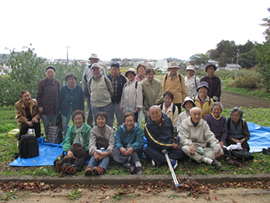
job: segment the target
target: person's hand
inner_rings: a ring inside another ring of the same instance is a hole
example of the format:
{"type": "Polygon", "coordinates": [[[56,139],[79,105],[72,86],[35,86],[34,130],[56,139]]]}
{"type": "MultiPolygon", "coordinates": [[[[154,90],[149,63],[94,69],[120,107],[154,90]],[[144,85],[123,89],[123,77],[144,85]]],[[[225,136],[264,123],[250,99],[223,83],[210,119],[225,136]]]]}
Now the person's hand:
{"type": "Polygon", "coordinates": [[[196,149],[194,145],[195,144],[191,144],[189,148],[190,148],[190,155],[194,155],[196,153],[196,149]]]}
{"type": "Polygon", "coordinates": [[[140,108],[136,108],[135,111],[138,112],[140,111],[140,108]]]}
{"type": "Polygon", "coordinates": [[[224,144],[224,143],[225,142],[221,141],[219,143],[221,147],[222,149],[224,144]]]}
{"type": "Polygon", "coordinates": [[[241,145],[245,140],[246,139],[241,139],[240,141],[241,145]]]}
{"type": "Polygon", "coordinates": [[[109,154],[109,152],[102,152],[104,153],[100,154],[100,160],[101,160],[108,156],[109,154]]]}
{"type": "Polygon", "coordinates": [[[172,144],[173,149],[177,149],[178,147],[179,146],[175,143],[172,144]]]}
{"type": "Polygon", "coordinates": [[[38,107],[39,112],[42,113],[43,113],[43,107],[38,107]]]}
{"type": "Polygon", "coordinates": [[[119,109],[123,112],[124,111],[123,108],[119,109]]]}
{"type": "Polygon", "coordinates": [[[129,148],[127,151],[127,155],[131,155],[133,152],[133,148],[129,148]]]}
{"type": "Polygon", "coordinates": [[[98,152],[97,154],[96,150],[93,155],[94,155],[95,160],[98,161],[100,160],[100,156],[98,152]]]}
{"type": "Polygon", "coordinates": [[[38,119],[35,117],[33,117],[32,120],[33,123],[38,123],[38,119]]]}
{"type": "Polygon", "coordinates": [[[72,152],[73,151],[68,150],[67,152],[67,156],[70,158],[74,158],[74,156],[72,152]]]}
{"type": "Polygon", "coordinates": [[[231,140],[236,143],[240,143],[240,140],[233,138],[231,140]]]}
{"type": "Polygon", "coordinates": [[[125,148],[123,146],[122,148],[121,146],[120,151],[123,155],[127,155],[127,152],[125,148]]]}
{"type": "Polygon", "coordinates": [[[219,150],[216,154],[215,152],[215,157],[216,159],[220,157],[221,155],[222,157],[222,154],[219,150]]]}
{"type": "Polygon", "coordinates": [[[30,127],[34,126],[33,125],[32,122],[28,121],[26,121],[26,124],[30,127]]]}

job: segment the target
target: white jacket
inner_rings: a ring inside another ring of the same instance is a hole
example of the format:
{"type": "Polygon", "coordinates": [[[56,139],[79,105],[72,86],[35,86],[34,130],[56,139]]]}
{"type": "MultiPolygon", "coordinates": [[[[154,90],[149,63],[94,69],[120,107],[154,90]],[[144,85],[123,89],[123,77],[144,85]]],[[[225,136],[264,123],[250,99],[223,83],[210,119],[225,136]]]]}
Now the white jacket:
{"type": "Polygon", "coordinates": [[[127,81],[127,82],[124,86],[121,101],[120,108],[123,108],[124,112],[124,113],[131,112],[135,113],[137,107],[138,108],[142,109],[142,103],[143,99],[142,92],[142,88],[141,83],[137,81],[135,79],[132,81],[127,81]],[[137,82],[137,88],[135,87],[136,85],[137,82]]]}
{"type": "Polygon", "coordinates": [[[191,97],[191,98],[196,96],[199,93],[196,90],[199,85],[200,79],[194,75],[190,78],[189,79],[186,75],[185,78],[185,84],[187,88],[187,96],[191,97]]]}
{"type": "Polygon", "coordinates": [[[192,124],[190,116],[181,123],[179,135],[180,135],[180,139],[183,146],[189,146],[194,143],[195,148],[200,147],[205,148],[207,144],[208,143],[209,143],[214,152],[217,153],[218,151],[222,151],[221,147],[218,140],[216,139],[214,134],[210,129],[206,121],[202,119],[201,119],[196,127],[192,124]]]}

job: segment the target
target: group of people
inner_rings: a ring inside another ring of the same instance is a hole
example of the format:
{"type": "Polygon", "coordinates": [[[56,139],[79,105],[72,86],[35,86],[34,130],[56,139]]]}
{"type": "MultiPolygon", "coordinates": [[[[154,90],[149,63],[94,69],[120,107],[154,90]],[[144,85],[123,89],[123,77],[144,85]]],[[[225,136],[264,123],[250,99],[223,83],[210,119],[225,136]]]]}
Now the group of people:
{"type": "MultiPolygon", "coordinates": [[[[113,62],[110,69],[111,74],[107,76],[105,70],[98,64],[99,58],[95,53],[89,57],[90,65],[85,68],[82,79],[82,88],[76,84],[77,77],[72,73],[68,73],[65,79],[68,84],[61,88],[59,80],[54,78],[56,70],[54,66],[47,66],[45,70],[47,78],[40,80],[35,101],[27,90],[20,93],[20,100],[15,104],[16,110],[16,117],[20,130],[20,137],[27,133],[28,128],[34,128],[36,137],[40,137],[40,121],[42,117],[46,136],[50,125],[55,126],[58,114],[61,113],[64,135],[63,149],[69,158],[76,158],[76,162],[72,164],[65,162],[62,168],[62,173],[73,174],[77,171],[81,171],[85,160],[90,159],[89,163],[85,171],[85,175],[95,174],[100,175],[107,170],[111,156],[118,163],[129,169],[130,173],[139,175],[143,173],[140,158],[142,151],[151,162],[153,166],[159,166],[167,162],[162,150],[166,149],[174,170],[177,166],[179,160],[183,160],[188,156],[198,162],[204,162],[210,164],[218,169],[222,166],[217,159],[224,154],[224,146],[232,144],[241,143],[242,147],[249,150],[247,141],[250,135],[245,121],[242,117],[243,113],[240,108],[233,108],[227,121],[221,114],[223,108],[220,102],[221,90],[221,81],[215,74],[217,67],[212,64],[206,66],[207,75],[200,80],[194,74],[194,67],[190,65],[186,70],[187,74],[185,78],[177,72],[180,67],[175,62],[171,62],[168,68],[169,73],[164,76],[162,82],[154,78],[155,70],[151,68],[147,68],[142,64],[137,65],[137,74],[135,68],[129,68],[125,73],[125,77],[120,74],[120,63],[113,62]],[[74,143],[80,143],[86,150],[78,155],[71,150],[74,143]],[[113,125],[115,116],[117,120],[117,128],[115,138],[113,125]],[[87,102],[87,116],[84,115],[84,97],[87,102]],[[144,133],[140,126],[145,116],[145,122],[144,133]],[[143,136],[147,138],[147,147],[143,150],[144,145],[143,136]],[[69,128],[70,117],[72,117],[73,125],[69,128]],[[180,112],[183,106],[184,111],[180,112]]],[[[227,163],[234,164],[232,160],[227,157],[227,163]]]]}

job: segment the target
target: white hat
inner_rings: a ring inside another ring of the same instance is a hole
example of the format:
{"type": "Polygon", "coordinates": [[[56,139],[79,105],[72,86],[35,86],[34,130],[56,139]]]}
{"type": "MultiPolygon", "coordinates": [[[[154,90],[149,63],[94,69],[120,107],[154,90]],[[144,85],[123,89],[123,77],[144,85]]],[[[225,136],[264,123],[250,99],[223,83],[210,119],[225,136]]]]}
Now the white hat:
{"type": "Polygon", "coordinates": [[[91,65],[91,69],[95,68],[93,67],[98,67],[100,70],[101,66],[97,63],[95,63],[91,65]]]}
{"type": "Polygon", "coordinates": [[[176,68],[180,69],[180,68],[175,61],[172,61],[169,65],[168,69],[172,68],[176,68]]]}
{"type": "Polygon", "coordinates": [[[99,60],[98,56],[96,55],[98,54],[92,53],[90,57],[89,56],[89,60],[92,59],[98,59],[99,60]]]}
{"type": "Polygon", "coordinates": [[[196,106],[194,102],[190,97],[186,97],[183,102],[182,105],[183,108],[185,108],[185,104],[188,102],[191,102],[195,108],[195,106],[196,106]]]}
{"type": "Polygon", "coordinates": [[[193,65],[189,65],[188,67],[187,65],[186,72],[188,70],[192,70],[194,73],[194,66],[193,65]]]}
{"type": "Polygon", "coordinates": [[[127,77],[128,72],[132,72],[136,77],[136,70],[134,68],[130,68],[126,71],[125,76],[127,77]]]}

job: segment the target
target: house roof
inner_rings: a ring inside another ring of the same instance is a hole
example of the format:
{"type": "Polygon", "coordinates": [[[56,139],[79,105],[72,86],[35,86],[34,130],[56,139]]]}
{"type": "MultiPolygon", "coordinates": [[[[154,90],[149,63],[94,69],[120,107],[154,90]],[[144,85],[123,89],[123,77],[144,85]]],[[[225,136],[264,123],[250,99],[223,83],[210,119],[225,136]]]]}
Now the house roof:
{"type": "Polygon", "coordinates": [[[235,67],[240,68],[242,67],[238,64],[226,64],[226,67],[231,68],[237,68],[235,67]]]}

